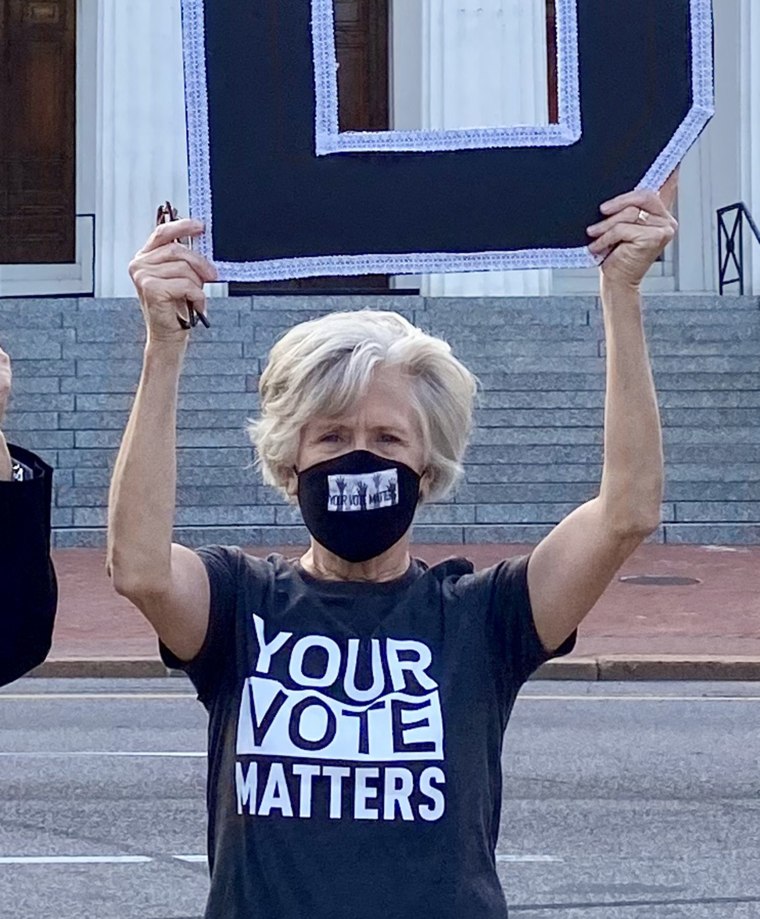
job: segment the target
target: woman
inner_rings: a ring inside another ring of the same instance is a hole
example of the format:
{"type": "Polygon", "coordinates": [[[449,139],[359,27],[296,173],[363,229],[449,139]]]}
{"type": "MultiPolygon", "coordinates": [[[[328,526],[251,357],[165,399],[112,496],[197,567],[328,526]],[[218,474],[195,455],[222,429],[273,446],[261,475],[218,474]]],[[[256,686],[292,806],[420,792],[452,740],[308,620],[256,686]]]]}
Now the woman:
{"type": "MultiPolygon", "coordinates": [[[[10,683],[44,661],[50,649],[57,604],[57,582],[50,556],[50,527],[52,484],[52,470],[36,455],[20,448],[8,445],[0,428],[0,685],[10,683]]],[[[9,356],[0,347],[0,426],[10,397],[12,376],[9,356]]]]}
{"type": "Polygon", "coordinates": [[[504,731],[519,687],[544,660],[572,649],[575,630],[627,557],[659,523],[663,470],[659,417],[642,327],[639,284],[674,233],[676,224],[658,194],[636,191],[602,206],[604,219],[590,230],[593,252],[610,251],[601,272],[608,360],[604,470],[599,495],[568,516],[530,554],[477,573],[463,558],[429,567],[409,556],[410,527],[418,502],[440,498],[458,478],[470,427],[475,380],[443,344],[391,313],[336,314],[295,327],[276,344],[261,380],[261,417],[250,428],[264,478],[300,506],[311,535],[310,548],[300,560],[250,558],[237,549],[216,547],[195,551],[171,543],[175,487],[175,422],[177,387],[187,339],[175,316],[186,304],[205,311],[203,283],[216,277],[212,265],[173,241],[203,230],[190,220],[158,228],[130,266],[149,332],[142,379],[114,474],[111,501],[109,566],[116,589],[137,605],[156,628],[165,660],[188,671],[209,714],[209,856],[212,886],[205,916],[218,919],[502,919],[508,914],[494,862],[501,796],[500,750],[504,731]]]}

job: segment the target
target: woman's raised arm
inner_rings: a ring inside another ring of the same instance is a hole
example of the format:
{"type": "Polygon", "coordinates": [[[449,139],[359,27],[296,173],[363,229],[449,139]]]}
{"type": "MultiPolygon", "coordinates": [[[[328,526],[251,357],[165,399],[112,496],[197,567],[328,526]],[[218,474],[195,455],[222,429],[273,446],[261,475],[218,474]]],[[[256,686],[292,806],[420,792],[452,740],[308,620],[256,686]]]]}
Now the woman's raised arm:
{"type": "Polygon", "coordinates": [[[176,485],[176,421],[178,386],[189,334],[177,323],[177,313],[183,311],[186,302],[204,314],[207,305],[202,285],[215,279],[217,273],[206,259],[177,242],[181,237],[200,235],[203,226],[193,221],[184,220],[159,226],[130,265],[130,274],[137,290],[147,329],[143,366],[138,390],[116,463],[110,491],[108,530],[108,571],[117,592],[131,600],[151,622],[161,640],[179,659],[190,660],[199,652],[207,630],[209,610],[209,586],[204,564],[193,551],[172,543],[176,485]]]}

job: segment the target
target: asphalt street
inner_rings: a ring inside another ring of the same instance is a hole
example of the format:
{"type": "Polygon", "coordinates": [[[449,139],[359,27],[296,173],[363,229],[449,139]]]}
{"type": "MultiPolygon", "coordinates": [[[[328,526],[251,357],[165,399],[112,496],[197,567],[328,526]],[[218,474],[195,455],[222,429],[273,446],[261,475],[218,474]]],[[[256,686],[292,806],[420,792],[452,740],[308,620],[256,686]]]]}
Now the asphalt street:
{"type": "MultiPolygon", "coordinates": [[[[497,862],[513,916],[540,919],[753,919],[760,915],[760,731],[760,686],[749,684],[644,684],[530,683],[518,701],[505,745],[503,815],[497,862]]],[[[9,919],[200,919],[207,887],[205,859],[205,715],[184,678],[137,681],[24,680],[0,691],[0,917],[9,919]]]]}

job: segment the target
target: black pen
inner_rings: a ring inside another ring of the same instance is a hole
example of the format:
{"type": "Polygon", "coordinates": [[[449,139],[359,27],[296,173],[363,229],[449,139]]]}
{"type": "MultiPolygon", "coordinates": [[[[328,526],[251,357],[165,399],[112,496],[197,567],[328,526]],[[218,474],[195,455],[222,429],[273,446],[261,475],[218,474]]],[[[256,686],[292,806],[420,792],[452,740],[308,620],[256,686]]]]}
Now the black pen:
{"type": "MultiPolygon", "coordinates": [[[[186,305],[188,313],[188,319],[186,319],[178,313],[176,318],[180,327],[184,330],[189,330],[197,326],[199,320],[206,328],[210,328],[210,322],[204,314],[195,310],[190,303],[186,301],[186,305]]],[[[178,220],[178,211],[167,201],[157,208],[156,224],[160,225],[178,220]]],[[[189,245],[189,241],[183,240],[178,241],[184,245],[189,245]]]]}

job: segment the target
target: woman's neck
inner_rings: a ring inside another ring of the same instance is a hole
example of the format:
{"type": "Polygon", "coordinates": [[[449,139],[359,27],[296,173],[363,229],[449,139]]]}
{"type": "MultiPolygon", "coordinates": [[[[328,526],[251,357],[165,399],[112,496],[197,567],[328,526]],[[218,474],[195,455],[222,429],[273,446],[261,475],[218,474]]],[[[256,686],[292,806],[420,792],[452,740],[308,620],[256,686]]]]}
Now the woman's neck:
{"type": "Polygon", "coordinates": [[[383,582],[394,580],[403,576],[410,566],[409,540],[407,534],[393,546],[381,555],[363,562],[350,562],[334,554],[313,539],[308,550],[300,559],[301,564],[308,574],[323,580],[383,582]]]}

